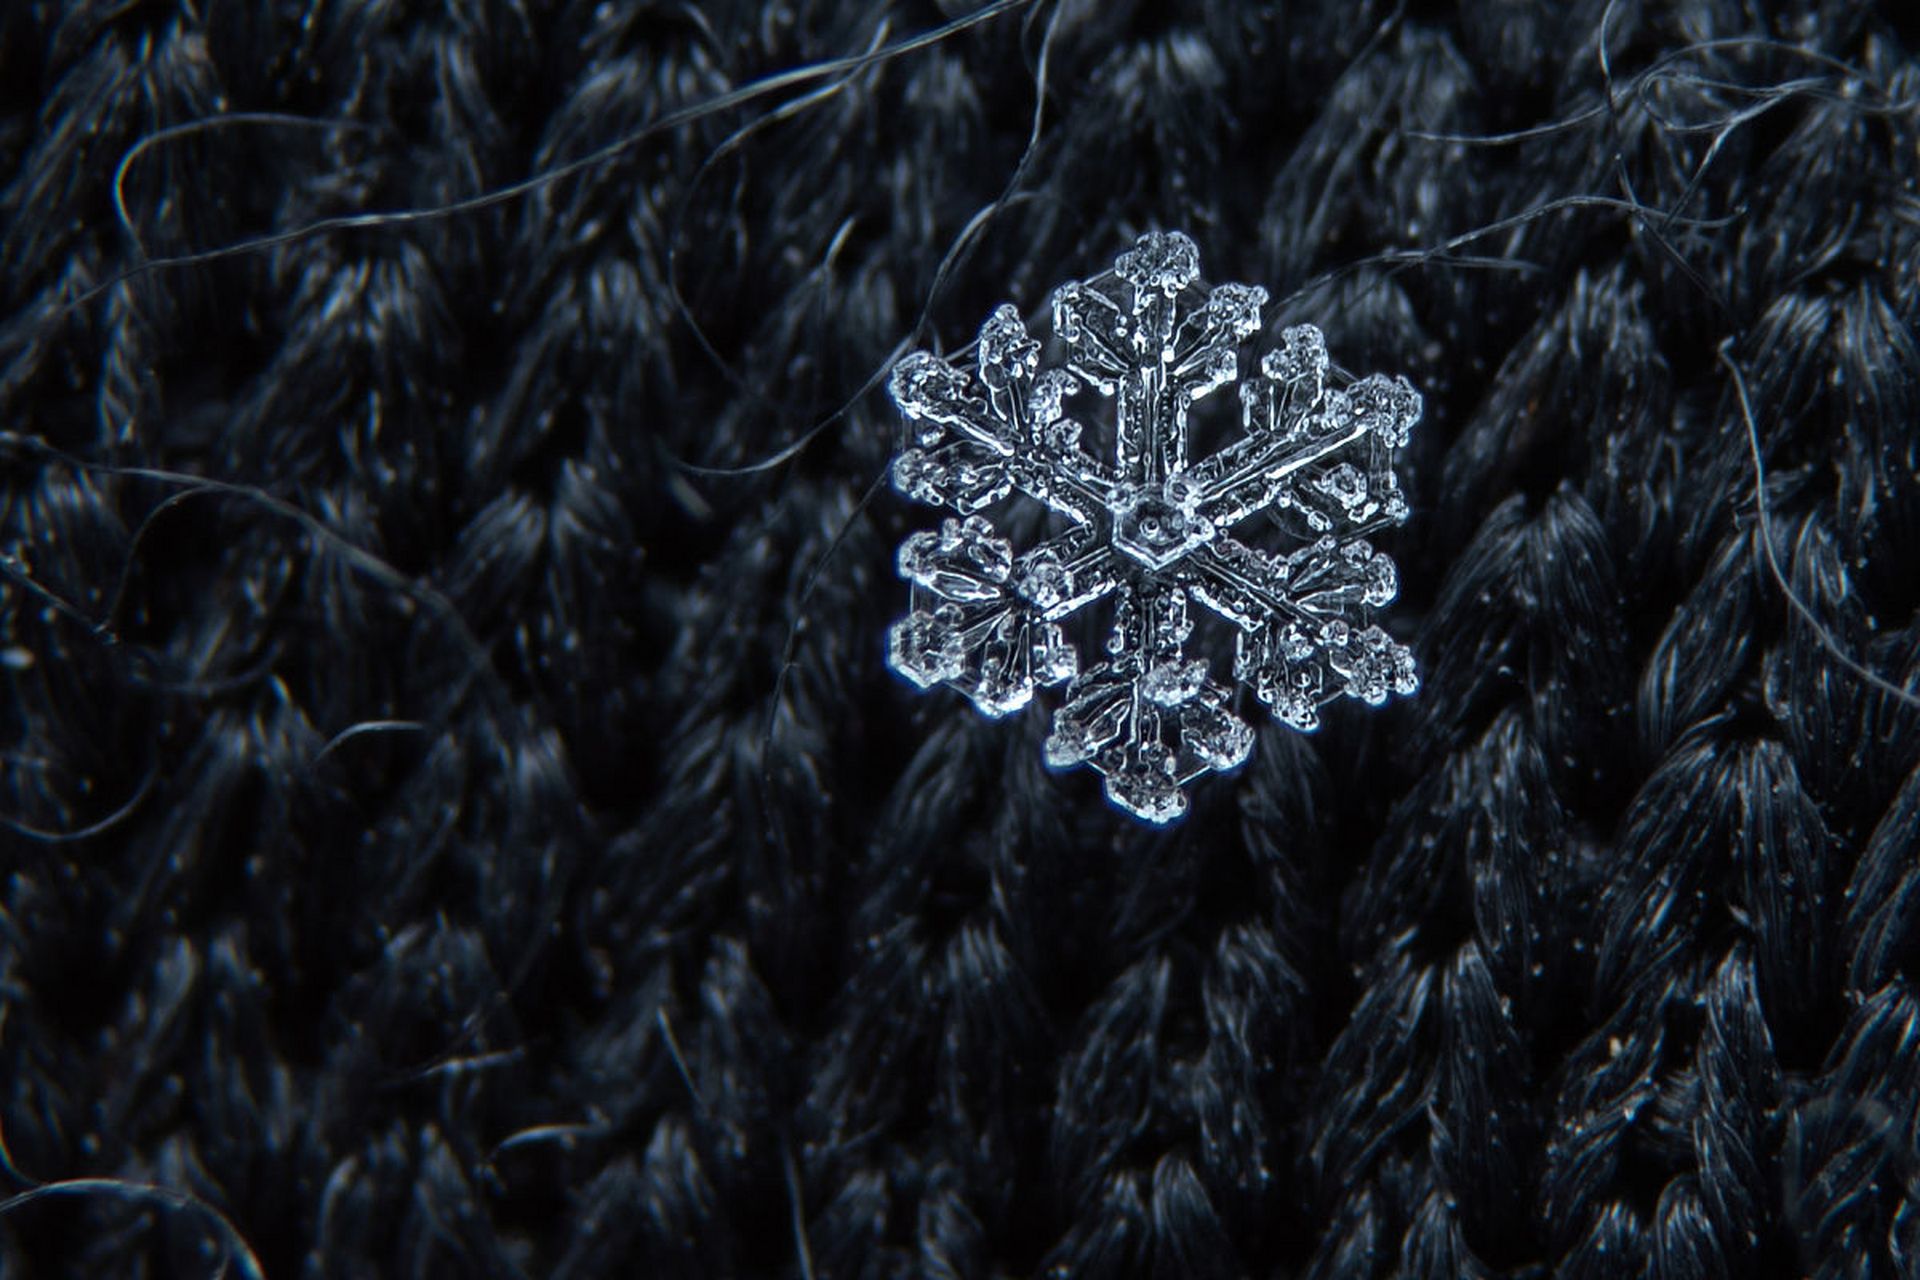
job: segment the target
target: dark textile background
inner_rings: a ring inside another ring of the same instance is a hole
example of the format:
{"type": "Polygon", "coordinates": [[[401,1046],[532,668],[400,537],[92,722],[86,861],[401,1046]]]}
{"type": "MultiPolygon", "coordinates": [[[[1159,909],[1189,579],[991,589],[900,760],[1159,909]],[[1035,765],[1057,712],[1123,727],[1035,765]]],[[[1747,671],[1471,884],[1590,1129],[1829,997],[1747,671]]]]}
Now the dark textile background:
{"type": "Polygon", "coordinates": [[[12,0],[0,12],[0,1196],[0,1274],[13,1277],[1920,1276],[1920,708],[1920,461],[1920,15],[1907,1],[1028,2],[887,57],[855,63],[966,14],[948,2],[12,0]],[[1407,373],[1429,408],[1400,466],[1415,517],[1387,540],[1405,587],[1387,619],[1420,655],[1422,692],[1377,713],[1346,703],[1310,738],[1268,722],[1244,771],[1201,783],[1184,825],[1152,832],[1103,805],[1096,776],[1042,767],[1043,711],[990,724],[949,691],[917,695],[884,669],[884,627],[906,607],[892,548],[934,516],[878,489],[898,428],[877,378],[908,345],[960,346],[1001,299],[1031,310],[1155,226],[1191,232],[1211,278],[1265,284],[1271,328],[1312,319],[1350,370],[1407,373]],[[539,176],[499,202],[444,207],[539,176]]]}

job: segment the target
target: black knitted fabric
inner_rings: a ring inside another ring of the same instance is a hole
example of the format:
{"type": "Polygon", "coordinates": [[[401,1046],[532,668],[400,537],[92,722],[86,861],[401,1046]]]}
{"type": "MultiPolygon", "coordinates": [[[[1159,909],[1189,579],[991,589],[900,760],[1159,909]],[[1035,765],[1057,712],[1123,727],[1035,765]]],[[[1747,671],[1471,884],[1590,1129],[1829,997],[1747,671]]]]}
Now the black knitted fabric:
{"type": "Polygon", "coordinates": [[[1009,1],[749,0],[7,0],[0,17],[0,1275],[38,1277],[1684,1277],[1920,1277],[1920,12],[1907,0],[1009,1]],[[1031,311],[1155,227],[1191,233],[1210,277],[1266,286],[1269,330],[1314,321],[1346,368],[1406,373],[1427,402],[1399,468],[1414,517],[1379,543],[1401,565],[1402,597],[1382,618],[1419,656],[1422,690],[1379,711],[1347,701],[1304,736],[1265,715],[1248,765],[1197,784],[1185,822],[1153,831],[1104,804],[1095,774],[1045,769],[1041,708],[998,723],[888,673],[883,636],[907,605],[892,550],[935,517],[885,486],[900,427],[881,382],[903,350],[959,347],[1001,299],[1031,311]]]}

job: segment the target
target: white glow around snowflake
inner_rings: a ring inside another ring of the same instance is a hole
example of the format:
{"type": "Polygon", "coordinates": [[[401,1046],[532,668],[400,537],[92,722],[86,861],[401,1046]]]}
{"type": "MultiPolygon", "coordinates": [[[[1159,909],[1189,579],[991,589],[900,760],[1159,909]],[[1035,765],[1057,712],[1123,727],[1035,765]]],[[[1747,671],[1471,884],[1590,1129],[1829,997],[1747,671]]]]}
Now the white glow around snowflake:
{"type": "Polygon", "coordinates": [[[1243,378],[1239,348],[1260,332],[1266,292],[1258,286],[1202,284],[1195,242],[1178,232],[1146,234],[1104,274],[1054,292],[1051,353],[1008,304],[991,314],[968,358],[911,353],[895,365],[889,390],[908,422],[910,442],[894,462],[893,481],[903,494],[959,513],[899,547],[898,571],[912,583],[912,611],[889,630],[889,664],[920,687],[949,683],[994,718],[1027,706],[1037,685],[1067,685],[1045,748],[1049,765],[1096,767],[1114,804],[1151,823],[1170,823],[1186,812],[1185,783],[1246,759],[1254,734],[1235,713],[1236,691],[1212,678],[1206,659],[1187,657],[1190,601],[1216,613],[1238,629],[1232,676],[1296,730],[1315,729],[1321,705],[1346,694],[1376,705],[1418,687],[1411,653],[1368,619],[1397,593],[1396,567],[1366,539],[1408,516],[1391,464],[1423,406],[1407,380],[1376,375],[1333,387],[1322,333],[1309,324],[1290,328],[1243,378]],[[1189,462],[1190,406],[1239,381],[1241,431],[1232,443],[1198,462],[1189,462]],[[1019,554],[981,513],[1017,490],[1063,519],[1065,529],[1019,554]],[[1062,622],[1108,594],[1116,600],[1104,658],[1085,670],[1062,622]],[[1112,462],[1090,456],[1064,401],[1091,388],[1095,410],[1111,402],[1112,462]],[[1251,545],[1256,528],[1273,546],[1251,545]]]}

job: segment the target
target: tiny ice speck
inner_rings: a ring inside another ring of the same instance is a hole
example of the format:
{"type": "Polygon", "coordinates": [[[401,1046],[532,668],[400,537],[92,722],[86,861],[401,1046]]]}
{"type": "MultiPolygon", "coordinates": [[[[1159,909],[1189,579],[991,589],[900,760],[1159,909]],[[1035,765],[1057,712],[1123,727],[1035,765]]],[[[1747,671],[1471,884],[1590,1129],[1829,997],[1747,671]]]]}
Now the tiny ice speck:
{"type": "Polygon", "coordinates": [[[891,475],[900,493],[956,512],[937,529],[910,534],[896,556],[900,574],[911,583],[911,611],[888,631],[889,666],[917,686],[951,685],[992,718],[1022,710],[1040,686],[1066,686],[1044,749],[1049,766],[1096,768],[1114,805],[1152,824],[1171,823],[1187,812],[1187,783],[1243,763],[1254,742],[1238,706],[1246,689],[1295,730],[1315,730],[1323,705],[1344,695],[1375,705],[1418,688],[1413,655],[1370,619],[1399,589],[1395,565],[1369,539],[1409,516],[1391,464],[1423,410],[1419,393],[1402,377],[1335,378],[1320,330],[1307,324],[1285,329],[1278,346],[1243,362],[1241,348],[1261,334],[1265,289],[1203,283],[1196,243],[1178,231],[1147,233],[1104,274],[1062,285],[1052,297],[1050,336],[1035,336],[1012,304],[996,307],[969,350],[951,358],[915,351],[894,365],[889,389],[909,428],[891,475]],[[1189,459],[1193,406],[1238,383],[1237,429],[1207,457],[1189,459]],[[1235,638],[1231,686],[1215,678],[1207,658],[1187,656],[1195,604],[1225,620],[1235,638]],[[1018,553],[987,515],[1016,496],[1042,504],[1053,532],[1018,553]],[[1091,605],[1113,598],[1103,652],[1087,666],[1078,643],[1091,605]],[[1094,457],[1086,442],[1109,439],[1111,457],[1094,457]]]}

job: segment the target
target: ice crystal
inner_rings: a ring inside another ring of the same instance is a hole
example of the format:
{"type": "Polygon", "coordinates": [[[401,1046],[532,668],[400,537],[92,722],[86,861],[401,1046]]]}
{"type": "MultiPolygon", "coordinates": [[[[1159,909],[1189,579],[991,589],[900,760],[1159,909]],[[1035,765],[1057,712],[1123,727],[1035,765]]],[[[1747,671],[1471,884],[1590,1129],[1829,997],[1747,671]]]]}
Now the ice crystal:
{"type": "Polygon", "coordinates": [[[891,476],[899,492],[958,513],[900,545],[897,568],[912,585],[912,610],[889,630],[890,665],[917,686],[953,685],[993,718],[1025,708],[1038,686],[1066,685],[1044,748],[1050,766],[1094,766],[1116,806],[1152,823],[1172,822],[1186,811],[1185,785],[1203,773],[1237,767],[1250,753],[1254,733],[1235,711],[1245,687],[1287,724],[1311,732],[1325,703],[1346,694],[1373,705],[1418,687],[1411,653],[1369,620],[1398,593],[1397,570],[1367,539],[1408,517],[1391,462],[1421,413],[1421,397],[1404,378],[1335,379],[1319,329],[1296,325],[1242,375],[1241,346],[1261,332],[1266,292],[1257,286],[1203,284],[1195,242],[1178,232],[1145,234],[1105,274],[1061,286],[1052,297],[1050,341],[1034,336],[1012,304],[994,310],[968,357],[914,352],[895,364],[889,388],[909,427],[891,476]],[[1197,462],[1188,457],[1194,405],[1237,381],[1240,405],[1232,440],[1197,462]],[[1232,623],[1236,641],[1230,688],[1185,649],[1194,629],[1192,603],[1232,623]],[[1055,531],[1021,552],[981,513],[1016,492],[1043,505],[1055,531]],[[1081,611],[1110,595],[1115,601],[1103,655],[1086,667],[1065,623],[1082,630],[1081,611]],[[1111,438],[1111,459],[1094,457],[1085,441],[1111,438]],[[1089,412],[1076,421],[1066,403],[1075,397],[1089,412]]]}

